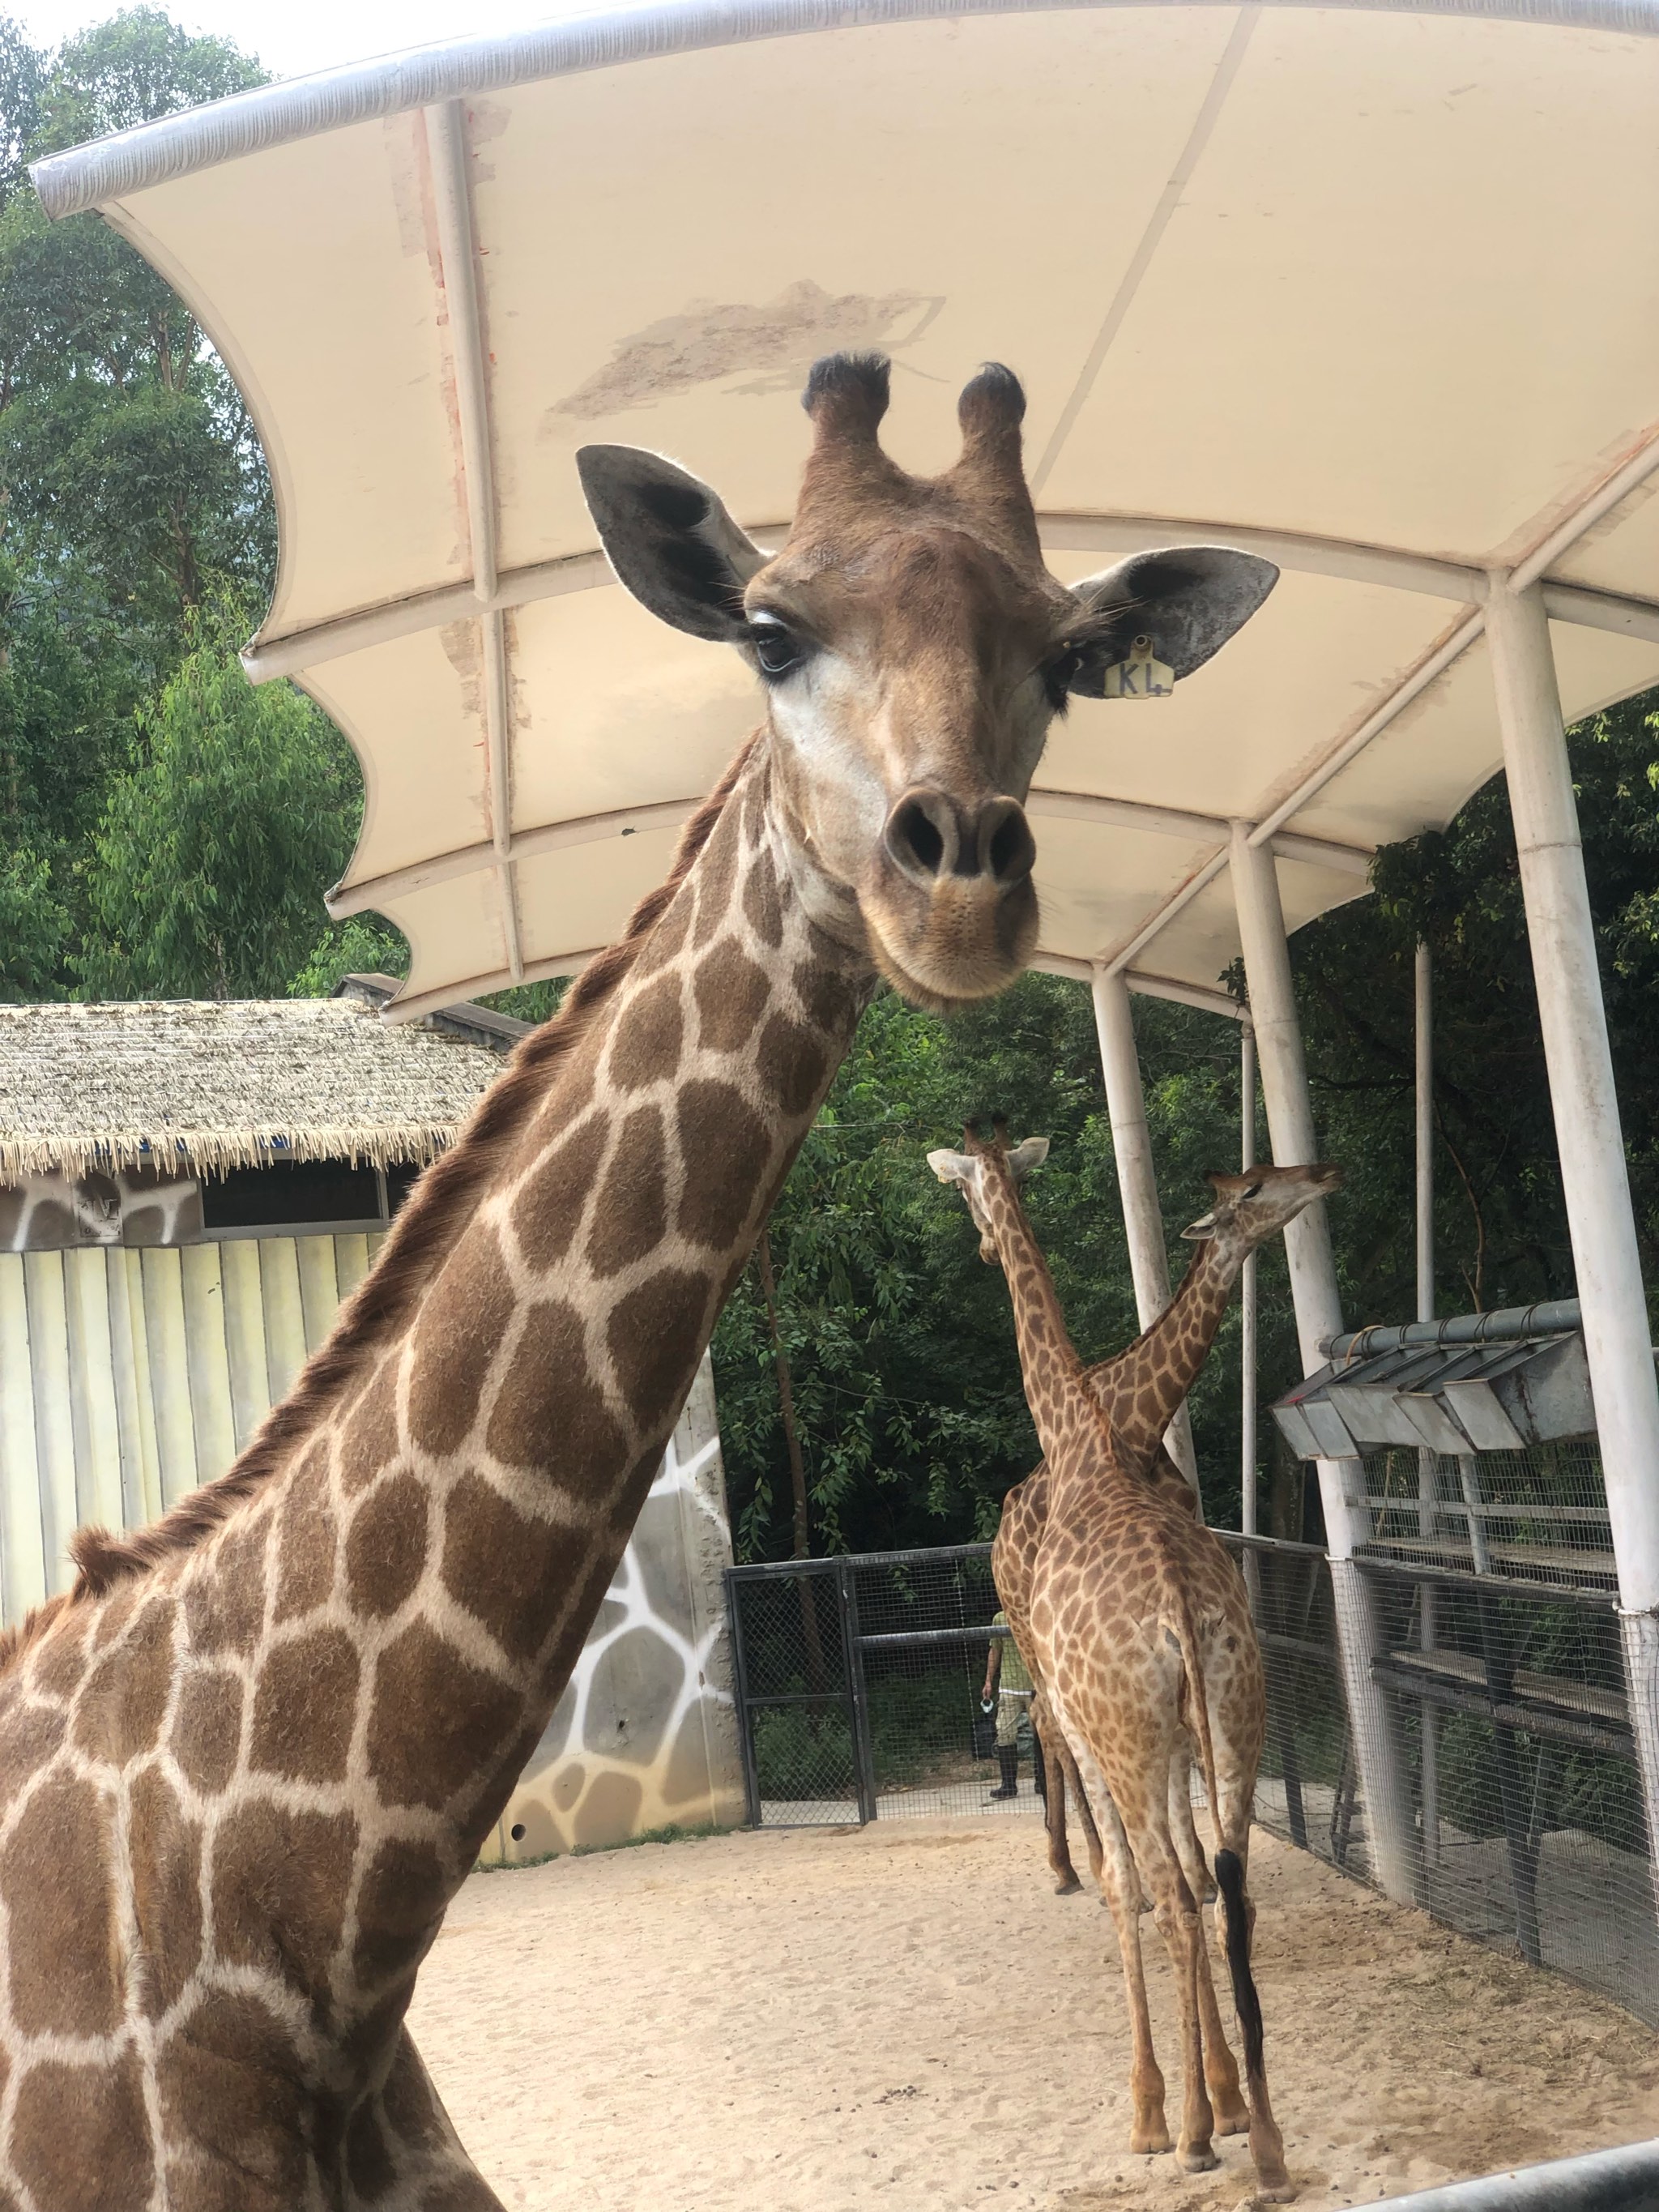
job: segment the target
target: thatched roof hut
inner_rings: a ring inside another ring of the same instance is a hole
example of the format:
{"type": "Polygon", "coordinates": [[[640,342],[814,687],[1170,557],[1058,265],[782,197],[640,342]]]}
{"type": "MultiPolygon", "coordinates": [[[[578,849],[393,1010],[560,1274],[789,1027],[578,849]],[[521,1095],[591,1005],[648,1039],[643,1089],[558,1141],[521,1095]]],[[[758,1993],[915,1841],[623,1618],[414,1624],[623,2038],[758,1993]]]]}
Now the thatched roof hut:
{"type": "Polygon", "coordinates": [[[383,1023],[377,1009],[397,987],[392,978],[350,977],[331,1000],[0,1006],[0,1187],[49,1173],[70,1178],[137,1168],[213,1176],[271,1162],[333,1159],[374,1168],[424,1164],[448,1145],[526,1025],[471,1005],[406,1027],[383,1023]]]}

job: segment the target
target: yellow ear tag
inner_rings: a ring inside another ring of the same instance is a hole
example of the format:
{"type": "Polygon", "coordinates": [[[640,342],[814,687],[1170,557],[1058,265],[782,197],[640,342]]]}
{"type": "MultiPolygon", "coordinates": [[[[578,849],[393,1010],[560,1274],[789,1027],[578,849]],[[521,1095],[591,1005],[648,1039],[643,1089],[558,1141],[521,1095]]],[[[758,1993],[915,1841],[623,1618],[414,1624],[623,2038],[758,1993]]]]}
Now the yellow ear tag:
{"type": "Polygon", "coordinates": [[[1133,639],[1128,657],[1104,670],[1102,696],[1106,698],[1139,699],[1168,696],[1172,693],[1176,681],[1171,667],[1153,657],[1152,639],[1143,635],[1133,639]]]}

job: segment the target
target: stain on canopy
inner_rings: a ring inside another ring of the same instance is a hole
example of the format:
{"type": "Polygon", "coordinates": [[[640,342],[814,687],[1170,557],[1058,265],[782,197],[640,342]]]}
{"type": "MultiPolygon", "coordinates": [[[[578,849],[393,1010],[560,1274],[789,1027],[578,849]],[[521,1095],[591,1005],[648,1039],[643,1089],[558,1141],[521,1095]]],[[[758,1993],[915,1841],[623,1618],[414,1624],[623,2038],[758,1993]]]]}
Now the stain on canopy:
{"type": "Polygon", "coordinates": [[[892,353],[894,457],[923,471],[953,458],[955,393],[981,358],[1006,359],[1027,384],[1030,465],[1052,568],[1069,581],[1141,546],[1206,538],[1264,551],[1285,570],[1263,614],[1167,702],[1079,702],[1051,738],[1032,793],[1045,965],[1211,1002],[1239,944],[1225,869],[1231,820],[1273,844],[1291,927],[1361,893],[1373,847],[1443,823],[1501,762],[1480,614],[1490,571],[1545,578],[1563,701],[1571,719],[1659,680],[1659,12],[1650,0],[1449,7],[937,4],[910,0],[678,0],[439,47],[260,90],[45,161],[33,175],[53,215],[96,207],[176,286],[225,356],[266,442],[282,548],[273,606],[246,660],[254,680],[295,675],[350,736],[368,779],[366,821],[333,911],[382,911],[411,941],[404,1014],[580,965],[665,872],[678,826],[758,714],[753,681],[734,654],[660,627],[611,580],[580,494],[573,453],[591,440],[647,444],[704,476],[762,541],[789,515],[807,436],[797,393],[815,355],[850,344],[892,353]]]}

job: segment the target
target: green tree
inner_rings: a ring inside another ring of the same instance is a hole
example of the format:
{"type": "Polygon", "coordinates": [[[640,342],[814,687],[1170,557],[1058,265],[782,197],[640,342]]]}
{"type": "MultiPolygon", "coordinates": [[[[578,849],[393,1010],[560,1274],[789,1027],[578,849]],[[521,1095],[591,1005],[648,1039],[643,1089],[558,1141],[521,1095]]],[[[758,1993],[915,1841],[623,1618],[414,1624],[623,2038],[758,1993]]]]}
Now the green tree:
{"type": "Polygon", "coordinates": [[[234,613],[196,623],[191,648],[152,706],[137,714],[131,763],[112,780],[85,869],[90,914],[88,940],[76,963],[88,995],[231,997],[279,994],[317,945],[319,888],[337,876],[349,854],[361,812],[361,780],[345,743],[324,715],[288,684],[250,687],[228,640],[240,625],[234,613]]]}

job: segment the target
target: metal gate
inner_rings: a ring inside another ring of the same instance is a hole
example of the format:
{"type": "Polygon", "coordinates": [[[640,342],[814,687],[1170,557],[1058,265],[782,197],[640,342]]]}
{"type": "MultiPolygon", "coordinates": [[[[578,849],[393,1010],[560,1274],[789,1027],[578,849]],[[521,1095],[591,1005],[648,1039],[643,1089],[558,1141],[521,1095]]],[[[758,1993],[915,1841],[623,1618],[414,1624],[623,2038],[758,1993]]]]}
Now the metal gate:
{"type": "Polygon", "coordinates": [[[734,1567],[726,1576],[749,1818],[753,1826],[847,1825],[884,1819],[986,1811],[1028,1814],[1040,1809],[1030,1756],[1023,1758],[1014,1799],[991,1800],[990,1747],[980,1722],[980,1696],[990,1644],[1008,1632],[992,1623],[997,1606],[988,1544],[734,1567]]]}

